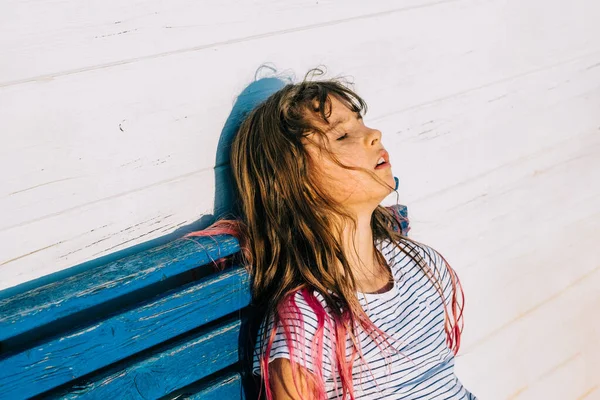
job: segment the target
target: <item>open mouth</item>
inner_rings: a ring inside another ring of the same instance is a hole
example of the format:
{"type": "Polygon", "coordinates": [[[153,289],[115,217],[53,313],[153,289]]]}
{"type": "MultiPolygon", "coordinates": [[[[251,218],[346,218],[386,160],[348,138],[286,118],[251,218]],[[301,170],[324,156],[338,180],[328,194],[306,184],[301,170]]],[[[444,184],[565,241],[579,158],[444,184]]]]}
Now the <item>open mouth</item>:
{"type": "Polygon", "coordinates": [[[384,154],[384,155],[380,157],[375,167],[375,169],[381,169],[390,167],[391,165],[388,160],[386,156],[388,154],[384,154]]]}

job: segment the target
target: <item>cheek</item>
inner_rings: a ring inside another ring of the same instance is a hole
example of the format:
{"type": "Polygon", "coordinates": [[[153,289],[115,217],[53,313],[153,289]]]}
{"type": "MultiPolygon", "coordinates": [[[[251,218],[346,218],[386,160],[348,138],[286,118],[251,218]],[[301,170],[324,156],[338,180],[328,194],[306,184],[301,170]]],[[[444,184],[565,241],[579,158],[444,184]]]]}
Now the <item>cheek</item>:
{"type": "MultiPolygon", "coordinates": [[[[311,173],[313,173],[320,187],[327,193],[335,199],[341,202],[351,201],[362,192],[372,179],[363,172],[350,170],[344,168],[340,166],[326,156],[311,152],[311,173]]],[[[344,165],[349,166],[365,167],[365,161],[363,155],[358,151],[349,150],[339,150],[337,153],[338,160],[344,165]]]]}
{"type": "Polygon", "coordinates": [[[341,203],[352,202],[363,196],[364,188],[369,186],[369,179],[363,172],[345,169],[335,164],[331,164],[327,169],[323,171],[322,178],[320,182],[321,187],[333,198],[341,203]]]}
{"type": "Polygon", "coordinates": [[[349,147],[339,151],[337,155],[341,163],[348,166],[357,166],[364,167],[366,162],[364,152],[360,149],[354,148],[349,146],[349,147]]]}
{"type": "Polygon", "coordinates": [[[355,171],[345,169],[339,166],[330,160],[322,160],[319,162],[313,164],[311,170],[320,188],[326,192],[331,196],[335,198],[346,197],[350,191],[352,187],[356,187],[359,183],[359,181],[355,171]]]}

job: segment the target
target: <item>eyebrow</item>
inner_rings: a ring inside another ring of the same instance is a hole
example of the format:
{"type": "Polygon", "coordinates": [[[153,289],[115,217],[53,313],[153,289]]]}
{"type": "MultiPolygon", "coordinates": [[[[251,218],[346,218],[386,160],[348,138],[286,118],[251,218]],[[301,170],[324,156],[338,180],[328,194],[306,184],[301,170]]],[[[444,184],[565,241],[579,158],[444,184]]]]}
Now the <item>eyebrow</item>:
{"type": "MultiPolygon", "coordinates": [[[[351,119],[346,119],[342,120],[336,120],[336,121],[331,123],[331,127],[324,132],[327,133],[328,133],[334,130],[340,125],[349,121],[351,119]]],[[[358,119],[362,118],[362,117],[358,111],[356,114],[356,118],[358,119]]]]}
{"type": "Polygon", "coordinates": [[[331,127],[326,130],[326,133],[328,133],[334,130],[340,125],[348,121],[347,119],[343,120],[338,120],[332,123],[331,122],[331,127]]]}

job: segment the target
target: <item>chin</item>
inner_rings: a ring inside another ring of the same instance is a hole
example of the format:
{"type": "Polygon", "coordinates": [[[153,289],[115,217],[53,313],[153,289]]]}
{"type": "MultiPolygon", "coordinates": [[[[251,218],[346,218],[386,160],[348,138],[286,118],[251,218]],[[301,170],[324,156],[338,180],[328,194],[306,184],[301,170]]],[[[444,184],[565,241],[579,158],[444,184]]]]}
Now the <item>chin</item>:
{"type": "MultiPolygon", "coordinates": [[[[391,176],[387,183],[389,183],[392,188],[394,188],[396,184],[394,177],[394,175],[392,174],[389,175],[391,176]]],[[[393,189],[392,190],[393,192],[393,189]]]]}
{"type": "Polygon", "coordinates": [[[394,176],[391,172],[389,178],[386,178],[385,181],[387,184],[391,186],[391,189],[388,189],[388,194],[394,191],[394,190],[396,183],[394,177],[394,176]]]}
{"type": "Polygon", "coordinates": [[[393,193],[393,190],[388,188],[380,187],[380,188],[377,192],[373,192],[373,197],[376,197],[375,201],[376,200],[378,205],[388,196],[392,193],[393,193]]]}

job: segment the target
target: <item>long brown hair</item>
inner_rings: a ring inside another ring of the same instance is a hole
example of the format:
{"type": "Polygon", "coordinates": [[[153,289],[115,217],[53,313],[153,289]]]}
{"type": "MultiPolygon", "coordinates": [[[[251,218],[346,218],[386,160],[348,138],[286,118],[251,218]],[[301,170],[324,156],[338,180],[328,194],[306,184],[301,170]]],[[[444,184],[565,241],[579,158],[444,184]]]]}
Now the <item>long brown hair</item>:
{"type": "MultiPolygon", "coordinates": [[[[335,354],[331,363],[341,382],[340,398],[354,398],[352,383],[352,365],[361,354],[355,339],[360,328],[368,333],[379,346],[387,341],[386,335],[375,327],[362,308],[356,295],[357,284],[341,243],[342,220],[356,230],[356,222],[353,215],[319,186],[305,144],[311,133],[324,134],[310,119],[316,117],[328,125],[331,111],[331,97],[334,96],[352,111],[364,115],[367,104],[341,79],[316,80],[308,78],[323,72],[318,69],[310,71],[300,83],[288,84],[273,94],[249,113],[241,125],[231,145],[231,169],[237,191],[240,214],[237,220],[220,220],[206,230],[190,234],[197,236],[227,232],[238,237],[245,264],[252,277],[253,305],[261,309],[272,322],[272,330],[264,329],[260,341],[260,358],[262,387],[268,399],[272,398],[269,382],[268,361],[276,327],[283,324],[290,353],[290,362],[294,363],[293,351],[305,354],[305,349],[298,349],[291,337],[302,337],[302,323],[297,324],[299,311],[294,301],[294,294],[301,293],[315,312],[318,321],[317,336],[311,344],[311,354],[317,361],[323,357],[323,327],[330,326],[334,336],[335,354]],[[346,353],[346,341],[349,337],[355,344],[349,357],[346,353]],[[314,296],[319,293],[325,301],[325,307],[314,296]]],[[[451,271],[453,293],[451,305],[452,313],[447,310],[441,283],[430,266],[416,250],[419,244],[402,233],[402,218],[390,208],[379,205],[372,214],[371,224],[374,240],[388,240],[417,263],[430,278],[443,299],[447,345],[457,354],[460,344],[462,305],[458,303],[457,291],[460,286],[457,276],[451,271]]],[[[315,391],[312,398],[325,398],[325,381],[319,370],[307,376],[315,391]]],[[[384,185],[389,186],[370,171],[356,167],[344,166],[328,148],[323,148],[335,162],[345,168],[363,170],[384,185]]],[[[385,266],[384,257],[377,251],[375,256],[385,266]]]]}

